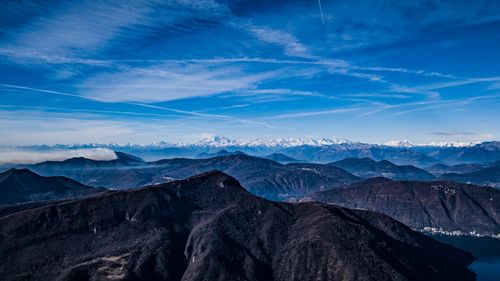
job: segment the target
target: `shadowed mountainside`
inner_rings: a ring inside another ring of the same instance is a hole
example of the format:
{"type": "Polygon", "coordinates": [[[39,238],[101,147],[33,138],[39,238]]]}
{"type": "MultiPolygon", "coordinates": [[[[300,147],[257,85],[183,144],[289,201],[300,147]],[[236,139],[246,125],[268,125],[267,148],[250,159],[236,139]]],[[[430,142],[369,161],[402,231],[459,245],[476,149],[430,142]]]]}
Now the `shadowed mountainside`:
{"type": "Polygon", "coordinates": [[[375,178],[347,187],[315,193],[311,197],[315,200],[347,207],[371,210],[386,214],[406,224],[414,229],[431,231],[440,229],[449,232],[458,231],[466,234],[477,233],[490,236],[500,235],[500,190],[493,188],[463,184],[447,181],[428,182],[412,181],[395,181],[383,178],[375,178]]]}
{"type": "Polygon", "coordinates": [[[500,166],[491,166],[475,171],[461,174],[457,173],[447,173],[440,176],[439,179],[447,180],[451,180],[459,182],[470,183],[481,185],[487,185],[496,187],[500,187],[500,166]]]}
{"type": "Polygon", "coordinates": [[[0,174],[0,205],[4,205],[37,201],[60,199],[89,196],[104,191],[104,189],[99,189],[86,186],[68,178],[62,177],[43,177],[36,174],[27,169],[11,169],[0,174]]]}
{"type": "Polygon", "coordinates": [[[434,176],[425,170],[409,165],[397,165],[387,160],[377,161],[367,158],[348,158],[328,164],[330,165],[341,168],[360,177],[368,178],[371,177],[384,177],[393,179],[418,180],[427,180],[434,179],[434,176]]]}
{"type": "Polygon", "coordinates": [[[143,280],[288,280],[474,280],[474,274],[465,267],[473,260],[470,254],[439,242],[415,232],[387,216],[367,211],[353,210],[313,202],[296,204],[271,202],[254,196],[245,191],[236,180],[220,172],[212,172],[202,175],[161,185],[125,191],[111,191],[92,197],[61,202],[27,205],[26,209],[18,208],[6,213],[0,208],[0,275],[3,280],[143,280]]]}
{"type": "Polygon", "coordinates": [[[63,175],[89,185],[120,189],[130,188],[152,184],[157,184],[177,179],[184,178],[212,170],[221,170],[236,178],[251,192],[257,195],[276,200],[284,199],[296,196],[302,196],[313,192],[359,181],[359,178],[341,169],[334,167],[326,167],[329,173],[319,173],[306,169],[302,166],[284,165],[271,160],[245,155],[230,155],[204,159],[186,159],[180,158],[159,160],[154,162],[129,162],[119,163],[115,161],[97,161],[80,158],[69,159],[61,162],[45,162],[27,167],[43,175],[51,176],[56,175],[63,175]]]}
{"type": "Polygon", "coordinates": [[[308,161],[303,161],[292,158],[284,154],[278,153],[274,153],[263,157],[263,158],[278,162],[283,163],[303,162],[307,162],[308,161]]]}

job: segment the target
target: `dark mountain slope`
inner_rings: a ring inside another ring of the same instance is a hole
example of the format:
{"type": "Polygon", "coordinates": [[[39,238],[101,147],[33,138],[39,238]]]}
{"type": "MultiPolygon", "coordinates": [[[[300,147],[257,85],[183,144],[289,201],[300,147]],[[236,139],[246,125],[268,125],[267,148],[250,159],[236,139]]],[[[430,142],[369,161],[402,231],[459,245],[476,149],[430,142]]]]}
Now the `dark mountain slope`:
{"type": "Polygon", "coordinates": [[[439,177],[441,179],[450,180],[467,183],[471,183],[479,185],[487,185],[500,187],[500,167],[495,166],[491,166],[474,172],[458,174],[459,173],[448,173],[444,174],[439,177]]]}
{"type": "Polygon", "coordinates": [[[276,162],[285,163],[299,162],[303,162],[305,161],[301,161],[294,158],[292,158],[284,154],[280,153],[274,153],[263,157],[263,158],[271,160],[276,162]]]}
{"type": "MultiPolygon", "coordinates": [[[[233,155],[233,156],[210,158],[184,167],[162,172],[162,177],[183,178],[212,170],[220,170],[236,178],[244,185],[246,189],[255,194],[266,198],[279,200],[297,196],[302,196],[317,191],[325,189],[333,188],[337,186],[359,181],[360,179],[345,171],[334,167],[325,167],[323,174],[306,167],[308,164],[284,165],[270,160],[244,155],[233,155]]],[[[318,164],[309,164],[314,166],[325,166],[318,164]]]]}
{"type": "Polygon", "coordinates": [[[489,188],[444,181],[438,182],[396,181],[380,178],[376,178],[344,188],[315,193],[312,198],[319,201],[347,207],[372,210],[386,214],[398,220],[415,229],[422,230],[427,227],[441,229],[448,232],[457,231],[465,233],[478,233],[491,236],[500,234],[500,190],[489,188]]]}
{"type": "Polygon", "coordinates": [[[371,212],[347,209],[315,203],[288,204],[271,202],[251,195],[241,188],[236,180],[218,171],[184,180],[135,190],[104,193],[98,196],[58,203],[52,203],[13,212],[0,218],[0,275],[3,280],[197,280],[297,280],[473,280],[475,275],[465,267],[472,261],[469,254],[415,232],[387,216],[371,212]]]}
{"type": "Polygon", "coordinates": [[[247,155],[246,153],[239,151],[237,151],[231,152],[224,149],[214,153],[207,153],[205,152],[198,154],[196,158],[204,158],[202,159],[217,157],[223,156],[238,155],[247,155]]]}
{"type": "Polygon", "coordinates": [[[161,160],[154,162],[125,165],[117,165],[110,161],[96,161],[78,158],[59,162],[46,162],[32,166],[33,170],[45,175],[63,175],[89,185],[120,189],[130,188],[150,184],[158,184],[176,179],[180,179],[212,170],[221,170],[236,178],[250,191],[258,195],[271,199],[284,199],[295,196],[300,196],[324,189],[332,188],[336,186],[359,181],[358,178],[340,169],[333,167],[327,168],[335,173],[318,175],[318,173],[285,165],[266,159],[245,155],[231,155],[204,159],[186,159],[178,158],[161,160]]]}
{"type": "Polygon", "coordinates": [[[400,166],[386,160],[376,161],[369,158],[348,158],[328,164],[330,165],[341,168],[358,176],[367,178],[372,177],[385,177],[393,179],[403,179],[407,180],[411,179],[416,180],[429,180],[434,178],[434,176],[425,170],[409,165],[402,165],[400,166]]]}
{"type": "Polygon", "coordinates": [[[36,174],[27,169],[12,169],[0,174],[0,205],[4,205],[29,202],[34,201],[60,199],[87,196],[104,191],[103,189],[97,189],[83,185],[73,180],[63,177],[43,177],[36,174]]]}
{"type": "Polygon", "coordinates": [[[48,161],[32,165],[24,166],[35,172],[45,176],[64,176],[90,186],[100,186],[110,188],[131,188],[144,185],[151,183],[151,175],[142,169],[135,169],[146,164],[139,158],[125,153],[115,152],[118,159],[106,161],[93,160],[80,157],[68,159],[63,161],[48,161]]]}

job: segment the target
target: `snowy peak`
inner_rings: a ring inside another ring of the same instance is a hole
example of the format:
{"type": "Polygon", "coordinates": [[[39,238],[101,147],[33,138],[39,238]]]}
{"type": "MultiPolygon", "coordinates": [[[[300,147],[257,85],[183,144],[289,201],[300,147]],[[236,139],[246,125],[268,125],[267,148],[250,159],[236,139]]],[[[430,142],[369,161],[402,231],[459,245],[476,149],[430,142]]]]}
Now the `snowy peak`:
{"type": "Polygon", "coordinates": [[[428,143],[426,143],[414,144],[406,140],[392,140],[394,141],[389,141],[383,144],[386,146],[397,147],[416,147],[414,146],[421,147],[470,147],[478,144],[478,142],[461,142],[457,141],[453,142],[442,142],[436,141],[428,143]]]}
{"type": "Polygon", "coordinates": [[[195,143],[194,144],[194,145],[201,146],[207,146],[222,147],[226,146],[237,145],[237,142],[225,137],[219,136],[213,136],[211,137],[205,138],[195,143]]]}
{"type": "Polygon", "coordinates": [[[252,140],[233,140],[226,137],[218,136],[211,136],[213,137],[205,138],[193,144],[199,146],[227,147],[228,146],[241,146],[256,147],[260,146],[267,147],[293,147],[306,145],[313,146],[323,146],[350,143],[349,141],[342,139],[328,139],[324,138],[316,139],[291,138],[287,138],[265,139],[259,138],[252,140]]]}
{"type": "Polygon", "coordinates": [[[390,141],[383,144],[387,146],[398,147],[413,147],[414,145],[410,142],[406,140],[400,141],[392,140],[394,141],[390,141]]]}

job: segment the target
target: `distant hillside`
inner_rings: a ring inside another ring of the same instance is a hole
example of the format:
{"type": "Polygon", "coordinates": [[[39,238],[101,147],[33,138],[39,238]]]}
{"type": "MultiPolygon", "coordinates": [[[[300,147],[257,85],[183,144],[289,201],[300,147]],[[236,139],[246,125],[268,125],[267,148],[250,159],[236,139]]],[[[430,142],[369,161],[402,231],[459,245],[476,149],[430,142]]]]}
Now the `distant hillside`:
{"type": "Polygon", "coordinates": [[[282,163],[301,162],[305,162],[290,157],[284,154],[280,153],[273,153],[262,158],[264,158],[278,162],[282,163]]]}
{"type": "Polygon", "coordinates": [[[248,155],[245,153],[240,151],[236,151],[232,152],[225,150],[220,150],[220,151],[213,153],[207,153],[205,152],[198,154],[196,158],[209,158],[225,156],[236,155],[248,155]]]}
{"type": "Polygon", "coordinates": [[[321,202],[330,203],[346,207],[377,211],[388,215],[415,229],[422,230],[435,230],[439,229],[449,232],[457,231],[466,234],[475,233],[500,237],[500,190],[492,188],[456,183],[448,181],[425,182],[417,181],[397,181],[381,178],[375,178],[344,188],[334,189],[313,194],[312,198],[321,202]]]}
{"type": "Polygon", "coordinates": [[[371,177],[384,177],[393,179],[418,180],[429,180],[434,179],[434,176],[428,172],[422,169],[409,165],[397,165],[387,160],[377,161],[367,158],[347,158],[336,162],[330,163],[328,164],[330,165],[341,168],[360,177],[368,178],[371,177]]]}
{"type": "Polygon", "coordinates": [[[457,173],[447,173],[440,176],[439,179],[443,179],[466,183],[471,183],[479,185],[486,185],[496,187],[500,187],[500,167],[493,166],[485,168],[472,172],[459,174],[457,173]]]}
{"type": "Polygon", "coordinates": [[[449,166],[450,165],[439,164],[433,165],[426,168],[426,170],[433,174],[437,176],[440,176],[447,173],[456,173],[460,174],[465,173],[475,172],[485,168],[488,167],[486,164],[475,164],[466,163],[462,164],[458,164],[449,166]]]}
{"type": "Polygon", "coordinates": [[[315,171],[305,168],[305,164],[296,166],[292,165],[284,165],[271,160],[244,155],[231,155],[233,156],[211,158],[196,162],[186,166],[168,170],[162,170],[161,175],[164,177],[169,177],[179,179],[212,170],[220,170],[234,177],[240,181],[245,188],[254,194],[270,199],[280,200],[292,197],[303,196],[309,193],[359,181],[359,178],[341,169],[336,168],[324,173],[319,173],[315,171]]]}
{"type": "Polygon", "coordinates": [[[92,195],[104,191],[103,189],[98,189],[83,185],[73,180],[63,177],[42,177],[26,169],[11,169],[0,174],[0,205],[5,205],[39,201],[80,197],[92,195]]]}
{"type": "Polygon", "coordinates": [[[184,159],[180,158],[168,159],[152,162],[137,162],[97,161],[80,158],[70,159],[59,162],[46,162],[29,166],[29,168],[45,176],[61,175],[71,178],[88,185],[119,189],[131,188],[145,185],[162,183],[176,179],[180,179],[215,169],[223,171],[238,179],[250,192],[269,199],[280,200],[292,197],[303,196],[309,193],[359,181],[359,178],[341,169],[334,167],[324,167],[329,172],[319,173],[300,166],[287,166],[271,160],[245,155],[230,155],[204,159],[184,159]]]}

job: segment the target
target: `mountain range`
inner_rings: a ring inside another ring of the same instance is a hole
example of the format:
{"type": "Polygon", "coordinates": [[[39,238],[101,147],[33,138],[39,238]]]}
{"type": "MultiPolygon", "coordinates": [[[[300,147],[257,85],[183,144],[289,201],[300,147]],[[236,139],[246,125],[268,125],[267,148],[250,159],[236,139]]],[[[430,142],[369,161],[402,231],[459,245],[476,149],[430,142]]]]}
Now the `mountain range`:
{"type": "Polygon", "coordinates": [[[481,185],[497,186],[500,182],[498,162],[486,164],[465,164],[450,166],[442,164],[433,165],[428,168],[434,175],[424,169],[411,165],[398,165],[386,160],[377,161],[367,158],[348,158],[334,162],[323,164],[295,161],[295,159],[283,154],[273,154],[268,157],[279,161],[252,156],[241,152],[233,152],[222,150],[215,154],[220,156],[206,153],[206,158],[191,159],[187,158],[176,158],[147,162],[135,156],[117,151],[117,159],[101,161],[82,158],[73,158],[62,161],[49,161],[31,165],[18,165],[14,167],[27,168],[44,176],[64,176],[90,186],[117,189],[131,188],[151,184],[156,184],[183,178],[215,169],[223,171],[238,179],[251,193],[273,200],[284,200],[294,197],[301,197],[313,192],[351,184],[360,181],[364,178],[377,177],[385,177],[397,180],[453,180],[459,182],[481,185]],[[465,172],[461,174],[445,172],[454,170],[473,171],[469,173],[465,172]]]}
{"type": "Polygon", "coordinates": [[[176,179],[182,179],[194,175],[216,169],[223,171],[238,179],[249,191],[257,195],[276,200],[281,200],[293,197],[302,196],[317,191],[347,184],[362,180],[342,169],[331,166],[325,166],[321,172],[317,169],[321,164],[313,166],[304,163],[286,165],[270,160],[241,154],[215,157],[206,159],[189,159],[181,158],[167,159],[151,162],[144,162],[121,152],[116,160],[104,161],[99,161],[80,158],[74,158],[59,162],[50,161],[32,165],[24,166],[42,175],[48,176],[61,175],[68,177],[88,185],[117,189],[122,189],[166,182],[176,179]]]}
{"type": "Polygon", "coordinates": [[[220,172],[210,172],[205,174],[160,185],[124,191],[110,191],[81,199],[0,208],[0,275],[3,280],[266,280],[473,280],[475,275],[467,267],[473,257],[466,252],[441,243],[414,231],[387,216],[368,211],[355,210],[312,202],[295,204],[273,202],[253,196],[242,188],[234,178],[220,172]]]}
{"type": "Polygon", "coordinates": [[[347,158],[342,160],[330,163],[329,165],[341,168],[357,176],[365,178],[374,177],[384,177],[394,179],[404,179],[427,180],[434,179],[435,177],[427,171],[411,165],[398,165],[386,160],[376,161],[369,158],[347,158]]]}
{"type": "Polygon", "coordinates": [[[495,187],[500,187],[500,162],[496,162],[488,165],[484,165],[481,167],[475,167],[472,171],[468,172],[460,173],[455,172],[442,174],[439,178],[444,179],[451,180],[459,182],[470,183],[481,185],[485,185],[495,187]]]}
{"type": "Polygon", "coordinates": [[[350,208],[370,210],[386,214],[417,230],[433,232],[441,232],[451,234],[486,235],[500,238],[500,190],[494,188],[457,183],[449,181],[434,181],[430,182],[416,181],[396,181],[384,178],[374,178],[343,188],[333,189],[316,193],[310,197],[314,200],[350,208]]]}
{"type": "Polygon", "coordinates": [[[237,141],[222,137],[214,137],[194,143],[171,143],[161,142],[148,145],[122,144],[111,144],[107,145],[99,144],[39,146],[21,147],[25,149],[30,149],[42,151],[49,151],[53,149],[70,149],[103,147],[139,156],[150,161],[160,160],[164,158],[183,157],[194,158],[203,153],[209,154],[216,153],[223,149],[229,152],[239,151],[251,155],[262,157],[275,153],[280,153],[292,158],[304,161],[327,163],[341,160],[347,158],[370,158],[377,161],[387,160],[400,165],[414,165],[420,167],[426,167],[437,164],[453,165],[467,163],[488,163],[500,160],[500,142],[493,141],[466,145],[438,144],[429,145],[393,144],[372,144],[335,139],[331,140],[325,139],[314,140],[302,139],[286,139],[266,140],[260,139],[252,141],[237,141]]]}

